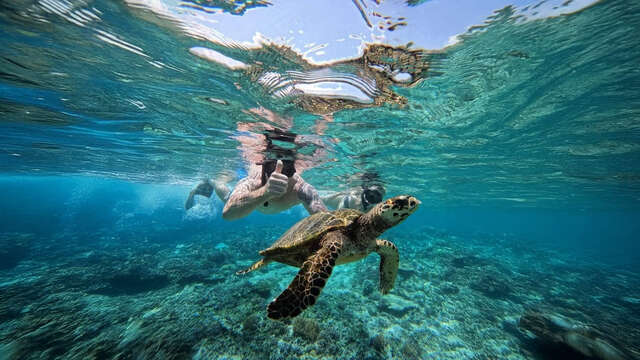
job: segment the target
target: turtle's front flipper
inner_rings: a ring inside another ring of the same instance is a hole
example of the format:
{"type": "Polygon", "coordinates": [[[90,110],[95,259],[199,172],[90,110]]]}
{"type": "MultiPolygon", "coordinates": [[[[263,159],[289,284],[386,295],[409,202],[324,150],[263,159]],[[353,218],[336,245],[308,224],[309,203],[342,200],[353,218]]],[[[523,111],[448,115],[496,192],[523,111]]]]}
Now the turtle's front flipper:
{"type": "Polygon", "coordinates": [[[343,241],[345,236],[337,230],[326,234],[322,240],[320,248],[304,262],[295,278],[285,290],[267,306],[268,317],[272,319],[280,319],[290,317],[295,317],[305,309],[315,304],[316,300],[331,274],[336,261],[342,249],[343,241]]]}
{"type": "Polygon", "coordinates": [[[382,294],[386,294],[393,288],[398,271],[399,261],[399,255],[397,247],[389,241],[381,239],[376,239],[376,252],[381,256],[380,265],[380,290],[382,294]]]}

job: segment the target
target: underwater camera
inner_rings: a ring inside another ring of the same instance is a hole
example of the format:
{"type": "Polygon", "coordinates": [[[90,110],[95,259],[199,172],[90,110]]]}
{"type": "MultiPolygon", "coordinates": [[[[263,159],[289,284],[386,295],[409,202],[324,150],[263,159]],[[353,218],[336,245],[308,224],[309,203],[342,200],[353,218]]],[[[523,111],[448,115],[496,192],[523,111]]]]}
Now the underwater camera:
{"type": "Polygon", "coordinates": [[[266,184],[266,181],[276,168],[278,160],[282,160],[283,164],[282,174],[283,174],[290,178],[296,172],[295,165],[295,144],[294,148],[289,148],[285,147],[287,143],[294,144],[295,142],[296,134],[277,129],[273,129],[265,132],[266,141],[267,143],[264,161],[259,164],[262,165],[262,185],[266,184]]]}

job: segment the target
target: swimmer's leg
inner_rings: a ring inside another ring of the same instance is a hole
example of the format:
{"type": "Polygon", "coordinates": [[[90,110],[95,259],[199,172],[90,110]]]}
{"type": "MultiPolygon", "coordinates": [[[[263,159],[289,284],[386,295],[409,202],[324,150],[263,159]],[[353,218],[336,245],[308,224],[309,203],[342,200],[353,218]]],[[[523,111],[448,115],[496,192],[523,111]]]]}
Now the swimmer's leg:
{"type": "Polygon", "coordinates": [[[214,186],[216,194],[218,197],[222,202],[226,202],[229,196],[231,191],[228,186],[224,183],[219,181],[214,181],[214,186]]]}
{"type": "Polygon", "coordinates": [[[235,178],[234,174],[228,171],[220,173],[214,182],[212,182],[215,190],[216,194],[223,203],[227,200],[231,192],[231,190],[228,185],[231,181],[232,182],[235,178]]]}

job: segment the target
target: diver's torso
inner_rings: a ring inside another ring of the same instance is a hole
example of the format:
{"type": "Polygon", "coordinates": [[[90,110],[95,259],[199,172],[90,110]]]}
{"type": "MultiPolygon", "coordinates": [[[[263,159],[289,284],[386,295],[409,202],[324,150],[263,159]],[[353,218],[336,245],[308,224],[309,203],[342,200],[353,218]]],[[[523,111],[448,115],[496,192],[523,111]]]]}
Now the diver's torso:
{"type": "Polygon", "coordinates": [[[296,173],[289,181],[286,193],[282,197],[273,198],[260,204],[257,208],[258,211],[264,214],[275,214],[281,212],[301,203],[296,190],[296,184],[301,181],[303,181],[296,173]]]}
{"type": "Polygon", "coordinates": [[[264,214],[275,214],[281,212],[294,206],[300,203],[297,194],[294,192],[287,192],[286,194],[280,197],[271,199],[262,203],[262,204],[257,207],[258,211],[264,214]]]}

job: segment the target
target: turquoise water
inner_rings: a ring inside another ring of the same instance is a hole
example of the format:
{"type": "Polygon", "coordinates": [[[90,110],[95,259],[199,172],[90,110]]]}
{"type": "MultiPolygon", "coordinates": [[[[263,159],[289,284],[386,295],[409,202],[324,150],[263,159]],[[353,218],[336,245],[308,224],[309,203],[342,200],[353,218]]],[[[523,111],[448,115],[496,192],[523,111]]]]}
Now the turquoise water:
{"type": "Polygon", "coordinates": [[[419,21],[440,8],[437,1],[401,3],[344,2],[327,21],[320,9],[297,9],[297,2],[268,3],[200,1],[47,1],[0,3],[0,185],[4,192],[0,207],[0,359],[227,359],[231,358],[432,359],[471,359],[638,358],[640,320],[640,142],[639,3],[632,1],[491,3],[487,12],[471,4],[419,21]],[[224,175],[235,184],[262,149],[240,144],[274,127],[298,134],[305,142],[296,155],[303,177],[323,195],[361,187],[368,175],[385,187],[387,197],[408,193],[423,201],[419,211],[383,235],[400,248],[400,270],[394,289],[387,295],[378,294],[378,256],[336,268],[316,304],[294,319],[281,322],[267,319],[265,308],[294,278],[296,269],[278,263],[240,278],[234,273],[259,259],[258,253],[308,213],[300,204],[277,215],[253,214],[236,222],[221,219],[223,202],[198,196],[195,207],[185,212],[186,195],[203,178],[224,175]],[[372,33],[405,57],[372,57],[379,48],[367,47],[358,32],[372,33]],[[375,10],[392,19],[380,30],[375,10]],[[531,327],[531,318],[548,320],[548,328],[531,327]],[[264,37],[258,45],[249,43],[254,30],[264,37]],[[455,31],[448,29],[459,21],[473,21],[455,31]],[[303,14],[316,10],[319,25],[303,14]],[[460,35],[446,47],[449,31],[460,35]]]}

